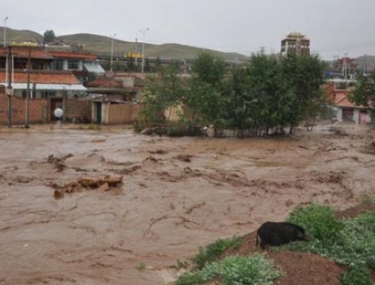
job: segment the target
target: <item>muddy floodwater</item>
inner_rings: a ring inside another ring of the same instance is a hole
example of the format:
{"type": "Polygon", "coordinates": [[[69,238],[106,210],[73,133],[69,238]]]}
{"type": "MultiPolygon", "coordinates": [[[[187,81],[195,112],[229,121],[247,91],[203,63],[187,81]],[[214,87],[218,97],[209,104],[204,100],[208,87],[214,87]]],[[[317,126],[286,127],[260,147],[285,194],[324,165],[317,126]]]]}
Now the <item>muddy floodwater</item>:
{"type": "Polygon", "coordinates": [[[79,129],[75,126],[64,126],[60,128],[41,126],[29,130],[0,128],[0,284],[131,284],[148,285],[169,284],[175,280],[177,272],[177,261],[184,261],[196,254],[198,248],[218,239],[247,234],[257,229],[263,221],[283,221],[294,207],[312,202],[331,205],[338,209],[345,209],[358,203],[364,196],[375,196],[375,130],[350,126],[330,129],[328,127],[308,133],[301,129],[293,138],[271,139],[162,138],[137,135],[127,128],[121,127],[90,130],[85,125],[79,129]],[[122,184],[113,185],[104,181],[112,177],[122,178],[122,184]],[[96,187],[85,187],[89,181],[95,184],[99,180],[104,182],[96,187]]]}

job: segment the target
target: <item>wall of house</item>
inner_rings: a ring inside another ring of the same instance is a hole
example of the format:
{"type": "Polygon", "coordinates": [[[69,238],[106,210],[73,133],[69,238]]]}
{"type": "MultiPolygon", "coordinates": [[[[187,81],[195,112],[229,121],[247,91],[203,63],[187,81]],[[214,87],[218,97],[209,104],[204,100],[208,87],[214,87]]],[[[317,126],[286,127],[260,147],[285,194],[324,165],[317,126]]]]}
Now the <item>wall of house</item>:
{"type": "MultiPolygon", "coordinates": [[[[36,123],[40,123],[48,121],[48,100],[42,99],[33,99],[29,101],[29,124],[36,123]]],[[[26,104],[26,100],[13,96],[12,99],[12,125],[25,125],[26,104]]],[[[8,125],[8,96],[4,94],[0,94],[0,125],[8,125]]]]}
{"type": "Polygon", "coordinates": [[[135,122],[137,120],[139,111],[141,110],[142,106],[141,104],[114,104],[112,103],[108,105],[108,110],[107,114],[108,114],[106,123],[109,124],[127,124],[135,122]]]}
{"type": "Polygon", "coordinates": [[[92,119],[92,117],[91,102],[86,100],[85,101],[76,99],[67,99],[63,101],[64,116],[65,120],[71,122],[90,122],[92,119]]]}
{"type": "MultiPolygon", "coordinates": [[[[140,103],[136,104],[118,103],[104,102],[101,103],[102,107],[101,118],[102,118],[101,123],[104,124],[129,124],[134,122],[137,120],[139,112],[142,110],[143,104],[140,103]]],[[[92,102],[91,105],[92,122],[97,123],[97,102],[92,102]]]]}

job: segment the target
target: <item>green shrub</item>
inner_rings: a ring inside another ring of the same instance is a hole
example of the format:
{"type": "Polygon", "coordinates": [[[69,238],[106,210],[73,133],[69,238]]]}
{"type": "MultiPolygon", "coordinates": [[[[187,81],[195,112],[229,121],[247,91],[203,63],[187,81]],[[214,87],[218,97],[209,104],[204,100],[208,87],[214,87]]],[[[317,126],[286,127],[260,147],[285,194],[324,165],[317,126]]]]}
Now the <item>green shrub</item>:
{"type": "Polygon", "coordinates": [[[210,244],[204,248],[199,248],[199,252],[192,260],[197,266],[200,269],[204,267],[206,263],[209,263],[215,261],[230,247],[238,247],[241,243],[241,238],[235,237],[234,238],[228,239],[219,239],[214,242],[215,243],[210,244]]]}
{"type": "Polygon", "coordinates": [[[188,272],[180,276],[178,280],[176,281],[175,285],[198,285],[204,283],[205,281],[202,276],[201,277],[200,271],[190,271],[192,272],[188,272]]]}
{"type": "Polygon", "coordinates": [[[254,284],[269,285],[273,284],[273,280],[281,276],[280,272],[274,269],[273,262],[267,259],[265,255],[257,254],[256,255],[244,257],[234,256],[229,257],[220,262],[217,262],[206,264],[202,270],[187,273],[181,276],[175,285],[190,285],[201,284],[216,278],[219,280],[221,285],[231,285],[235,284],[242,285],[252,285],[254,284]]]}
{"type": "Polygon", "coordinates": [[[340,284],[343,285],[372,285],[372,283],[370,277],[370,273],[368,269],[364,267],[350,267],[345,273],[340,276],[340,284]]]}
{"type": "Polygon", "coordinates": [[[314,206],[303,209],[299,209],[291,214],[290,221],[305,226],[310,234],[314,239],[307,243],[300,242],[287,245],[280,248],[295,251],[306,251],[318,254],[342,265],[351,266],[359,266],[375,268],[375,215],[372,213],[361,215],[352,220],[338,221],[333,215],[332,211],[328,207],[314,206]]]}
{"type": "Polygon", "coordinates": [[[288,219],[288,221],[299,225],[305,228],[309,236],[314,239],[317,239],[326,243],[334,242],[337,238],[339,234],[344,227],[343,222],[337,219],[334,215],[333,210],[329,207],[316,205],[312,205],[304,208],[298,208],[291,213],[288,219]]]}

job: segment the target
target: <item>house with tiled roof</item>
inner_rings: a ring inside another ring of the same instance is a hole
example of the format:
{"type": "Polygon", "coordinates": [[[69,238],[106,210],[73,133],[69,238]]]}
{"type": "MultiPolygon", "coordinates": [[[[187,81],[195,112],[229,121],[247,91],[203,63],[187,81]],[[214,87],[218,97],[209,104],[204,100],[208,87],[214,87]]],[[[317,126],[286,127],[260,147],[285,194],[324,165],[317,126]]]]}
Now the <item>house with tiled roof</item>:
{"type": "Polygon", "coordinates": [[[332,109],[335,114],[335,119],[339,121],[364,125],[372,123],[372,109],[364,106],[358,106],[353,103],[349,100],[349,96],[355,87],[347,87],[344,83],[344,85],[335,83],[337,82],[329,82],[324,88],[327,98],[331,101],[332,105],[332,109]]]}
{"type": "MultiPolygon", "coordinates": [[[[65,71],[71,71],[78,79],[83,84],[104,75],[105,71],[99,63],[95,54],[90,53],[66,51],[50,51],[42,47],[15,46],[11,47],[11,52],[14,59],[13,62],[13,68],[16,70],[27,70],[29,57],[31,64],[31,70],[42,70],[65,71]]],[[[6,61],[9,50],[8,48],[0,48],[0,69],[6,69],[6,61]]]]}
{"type": "MultiPolygon", "coordinates": [[[[28,86],[29,84],[30,94],[30,98],[67,98],[74,97],[74,95],[81,95],[87,90],[74,75],[70,71],[60,72],[45,70],[31,71],[29,75],[27,71],[16,70],[12,75],[12,87],[14,95],[20,97],[26,97],[28,86]]],[[[7,86],[8,82],[8,74],[4,71],[0,73],[0,85],[4,85],[7,86]]]]}
{"type": "Polygon", "coordinates": [[[56,51],[48,51],[54,59],[52,66],[53,70],[63,70],[61,71],[71,70],[76,77],[83,83],[93,80],[105,74],[105,71],[99,63],[95,54],[89,53],[78,52],[56,51]]]}

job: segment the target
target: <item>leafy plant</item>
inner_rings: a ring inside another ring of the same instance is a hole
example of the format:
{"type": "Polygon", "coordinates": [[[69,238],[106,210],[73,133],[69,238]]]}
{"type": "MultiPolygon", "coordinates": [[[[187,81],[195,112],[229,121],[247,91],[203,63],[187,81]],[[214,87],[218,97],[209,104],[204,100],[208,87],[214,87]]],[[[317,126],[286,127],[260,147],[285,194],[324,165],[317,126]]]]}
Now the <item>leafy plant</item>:
{"type": "Polygon", "coordinates": [[[235,238],[227,239],[219,239],[213,243],[208,245],[204,248],[199,248],[199,252],[192,260],[200,270],[202,268],[208,263],[210,263],[215,261],[230,247],[238,247],[241,243],[241,239],[237,237],[233,237],[235,238]]]}
{"type": "Polygon", "coordinates": [[[371,281],[370,277],[370,273],[368,269],[364,267],[360,267],[354,266],[355,267],[351,267],[341,276],[340,277],[340,284],[343,285],[370,285],[374,284],[371,281]]]}
{"type": "Polygon", "coordinates": [[[300,207],[294,210],[289,216],[288,221],[299,225],[303,227],[307,230],[308,234],[311,238],[316,239],[320,241],[329,241],[334,242],[337,238],[340,232],[344,227],[344,223],[335,217],[333,211],[330,207],[317,205],[311,205],[304,208],[300,207]]]}
{"type": "Polygon", "coordinates": [[[176,284],[179,285],[188,285],[201,284],[212,279],[216,279],[221,282],[218,284],[227,285],[237,284],[246,285],[251,285],[256,284],[269,285],[273,284],[273,280],[281,276],[280,272],[274,269],[273,262],[267,259],[265,255],[259,254],[254,254],[256,255],[246,257],[234,256],[229,257],[220,262],[207,263],[201,271],[195,271],[184,274],[179,279],[176,284]]]}

